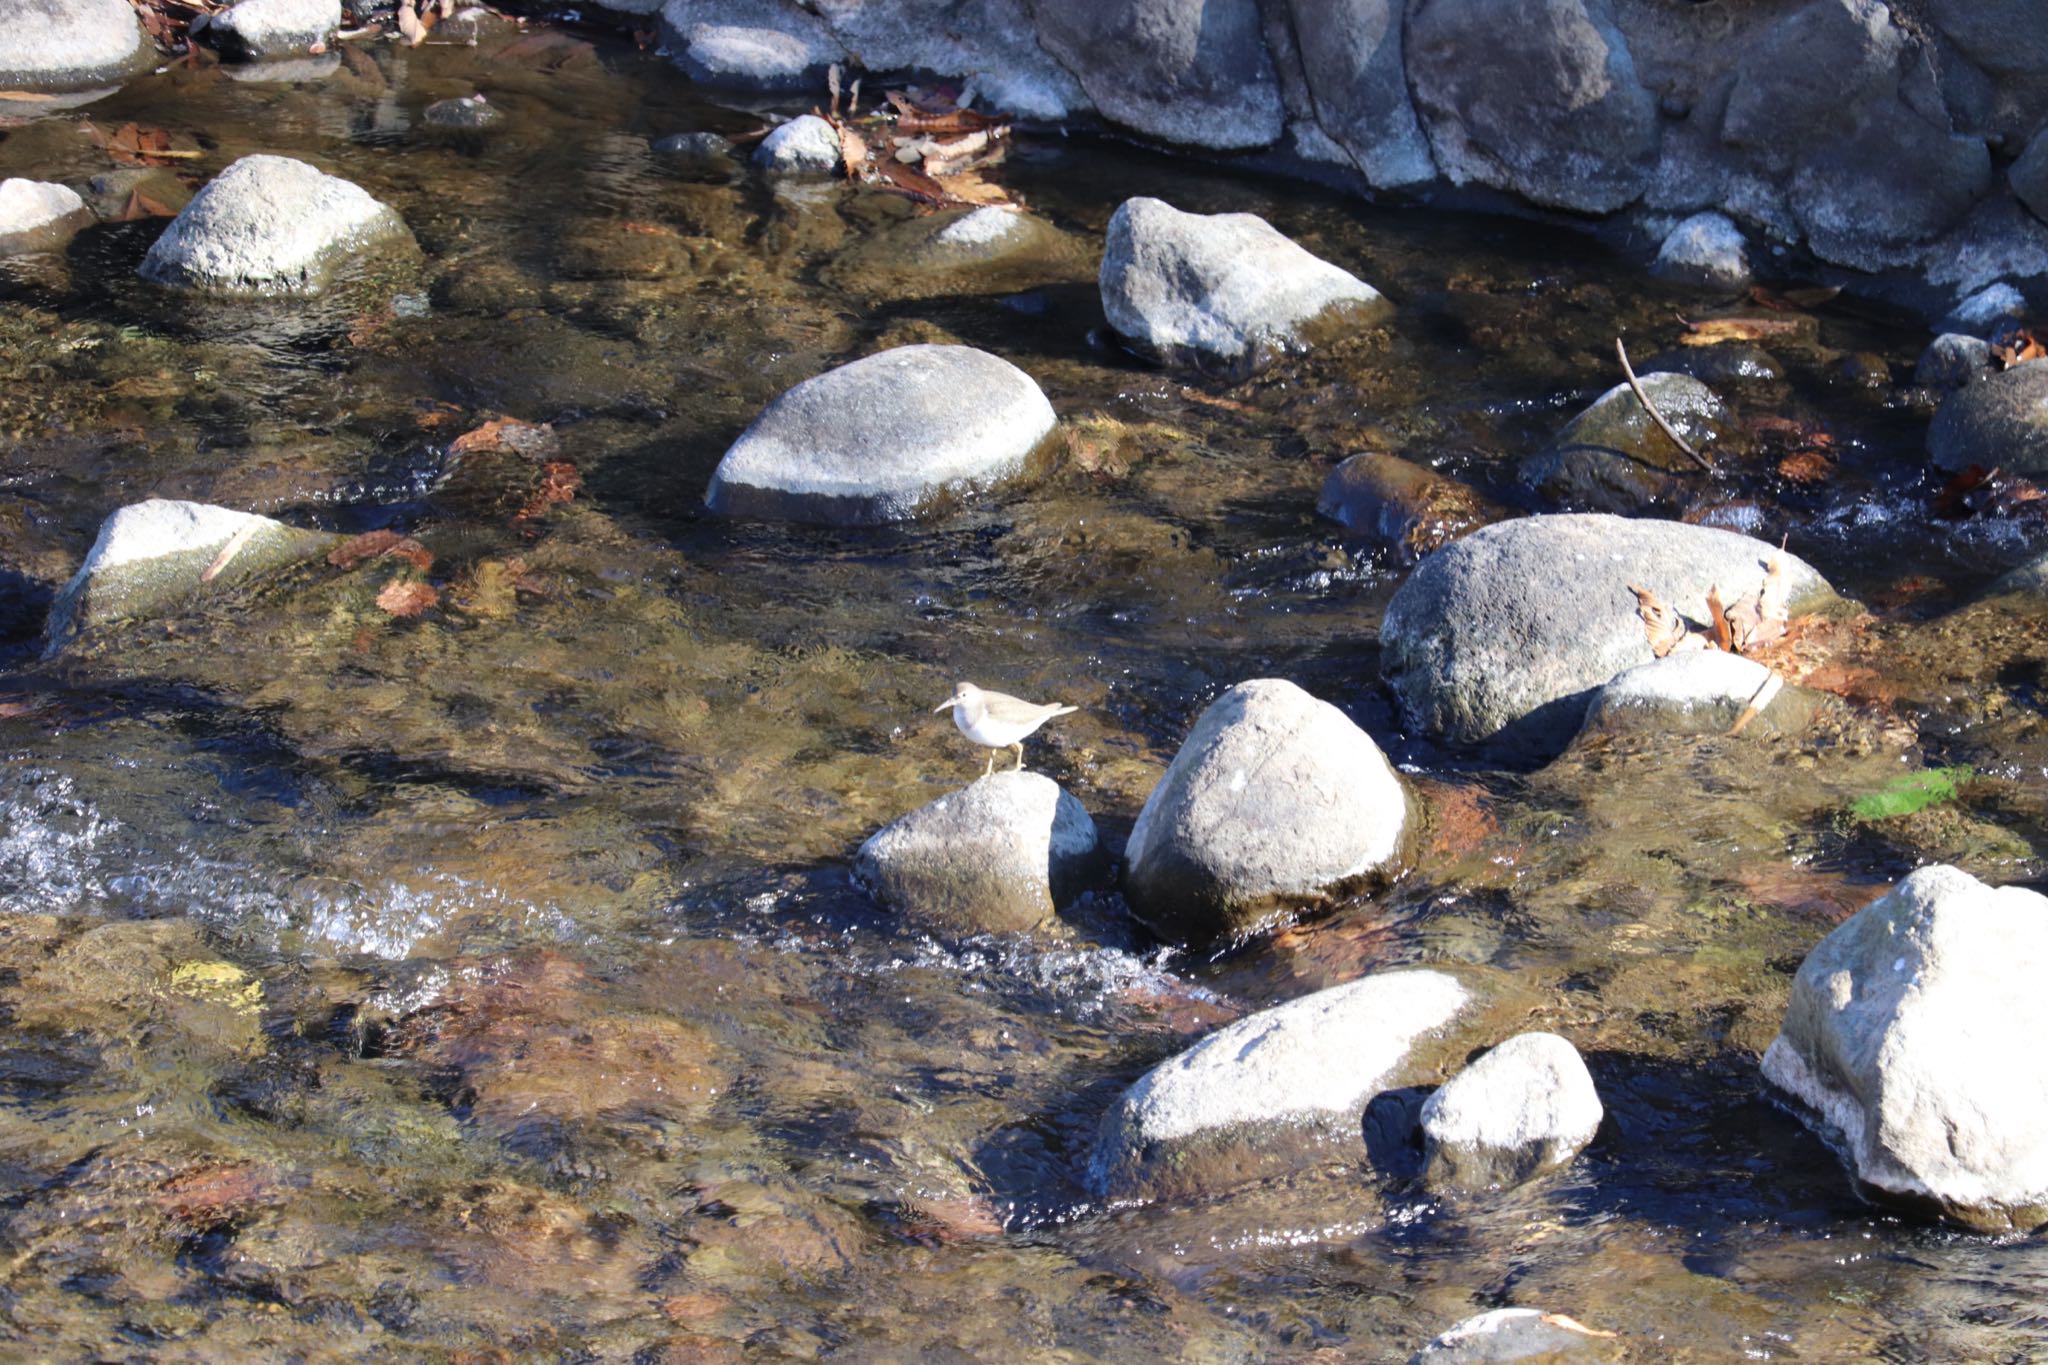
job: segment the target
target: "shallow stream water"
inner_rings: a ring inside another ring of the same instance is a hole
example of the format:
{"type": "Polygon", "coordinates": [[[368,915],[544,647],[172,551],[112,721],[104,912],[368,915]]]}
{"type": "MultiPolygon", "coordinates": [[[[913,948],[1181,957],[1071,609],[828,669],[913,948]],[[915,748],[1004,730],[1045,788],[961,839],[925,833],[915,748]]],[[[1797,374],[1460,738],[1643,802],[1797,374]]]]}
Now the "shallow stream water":
{"type": "Polygon", "coordinates": [[[1389,205],[1051,130],[1023,134],[996,178],[1067,238],[1023,273],[923,274],[892,244],[921,227],[915,204],[834,181],[682,174],[648,149],[668,132],[759,128],[615,34],[545,31],[462,46],[351,45],[317,78],[265,81],[181,65],[80,110],[5,127],[0,173],[79,183],[114,166],[79,124],[142,123],[196,138],[193,184],[249,151],[305,156],[399,209],[425,254],[315,304],[201,304],[133,276],[162,218],[96,226],[63,253],[0,262],[0,1193],[0,1338],[41,1359],[1393,1361],[1483,1308],[1530,1303],[1620,1333],[1636,1360],[2048,1359],[2048,1263],[2040,1249],[1910,1224],[1861,1204],[1826,1147],[1770,1102],[1756,1071],[1801,956],[1830,926],[1919,862],[1952,861],[1993,882],[2039,882],[2048,863],[2048,650],[2041,607],[1977,595],[2045,539],[2035,516],[1938,517],[1922,450],[1930,399],[1907,385],[1925,328],[1846,298],[1814,306],[1809,335],[1772,346],[1784,379],[1721,389],[1744,418],[1793,417],[1833,437],[1827,478],[1793,483],[1763,442],[1665,509],[1788,544],[1868,606],[1843,722],[1822,740],[1639,737],[1578,748],[1541,770],[1500,771],[1407,734],[1377,681],[1376,622],[1407,565],[1313,512],[1328,469],[1354,450],[1389,449],[1531,511],[1513,465],[1617,379],[1612,339],[1625,334],[1640,366],[1731,300],[1652,285],[1638,253],[1550,224],[1389,205]],[[959,678],[1079,705],[1028,749],[1119,841],[1201,707],[1235,681],[1284,676],[1347,711],[1407,769],[1434,815],[1413,869],[1394,886],[1214,957],[1154,944],[1102,893],[1039,936],[944,942],[904,929],[848,882],[850,852],[876,827],[977,775],[981,759],[932,708],[959,678]],[[1390,964],[1471,964],[1586,1053],[1609,1113],[1598,1139],[1564,1175],[1507,1197],[1441,1202],[1348,1163],[1200,1203],[1104,1209],[1079,1184],[1095,1122],[1121,1086],[1216,1022],[1390,964]],[[856,531],[728,523],[700,502],[717,457],[765,402],[799,379],[889,344],[951,338],[998,352],[1036,377],[1064,422],[1050,469],[999,496],[912,526],[856,531]],[[1241,382],[1148,368],[1107,342],[1093,280],[1108,215],[1136,192],[1202,211],[1251,210],[1391,296],[1396,320],[1241,382]],[[40,613],[111,510],[150,495],[210,501],[338,531],[402,529],[431,550],[439,606],[406,620],[374,605],[399,563],[306,571],[40,657],[40,613]],[[577,495],[534,512],[539,467],[518,452],[452,459],[451,439],[496,417],[550,424],[577,495]],[[1977,771],[1959,802],[1895,821],[1854,821],[1848,804],[1903,771],[1966,762],[1977,771]],[[437,131],[422,108],[481,90],[505,117],[484,134],[437,131]]]}

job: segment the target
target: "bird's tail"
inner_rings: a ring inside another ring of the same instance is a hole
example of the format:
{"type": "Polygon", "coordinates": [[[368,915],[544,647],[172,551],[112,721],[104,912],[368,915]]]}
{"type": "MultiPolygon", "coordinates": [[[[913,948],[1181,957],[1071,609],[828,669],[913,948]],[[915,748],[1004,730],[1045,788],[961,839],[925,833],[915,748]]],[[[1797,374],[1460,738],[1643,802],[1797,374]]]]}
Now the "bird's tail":
{"type": "Polygon", "coordinates": [[[1059,705],[1049,713],[1048,719],[1059,716],[1076,712],[1081,708],[1073,705],[1059,705]]]}

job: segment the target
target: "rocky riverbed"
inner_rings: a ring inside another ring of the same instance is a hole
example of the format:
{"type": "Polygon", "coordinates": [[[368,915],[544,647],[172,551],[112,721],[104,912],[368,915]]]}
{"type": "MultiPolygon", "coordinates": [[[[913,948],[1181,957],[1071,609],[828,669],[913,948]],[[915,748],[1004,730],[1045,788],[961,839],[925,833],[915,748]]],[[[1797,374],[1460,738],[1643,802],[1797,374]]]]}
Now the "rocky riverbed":
{"type": "MultiPolygon", "coordinates": [[[[2048,604],[2037,347],[2020,294],[1938,322],[1763,271],[1765,286],[1525,219],[1432,212],[1018,122],[975,174],[999,203],[938,203],[860,147],[969,93],[931,78],[866,122],[817,82],[851,9],[768,41],[676,0],[662,23],[699,56],[792,64],[787,93],[690,83],[625,29],[455,16],[411,42],[258,0],[223,48],[138,74],[144,39],[67,48],[104,90],[0,105],[0,493],[0,1254],[0,1336],[44,1358],[1330,1360],[2026,1359],[2039,1350],[2047,1200],[2032,994],[2048,858],[2048,604]],[[1077,707],[1023,740],[1026,774],[995,773],[937,706],[960,680],[1077,707]]],[[[1119,123],[1152,117],[1143,85],[1086,96],[1119,123]]]]}

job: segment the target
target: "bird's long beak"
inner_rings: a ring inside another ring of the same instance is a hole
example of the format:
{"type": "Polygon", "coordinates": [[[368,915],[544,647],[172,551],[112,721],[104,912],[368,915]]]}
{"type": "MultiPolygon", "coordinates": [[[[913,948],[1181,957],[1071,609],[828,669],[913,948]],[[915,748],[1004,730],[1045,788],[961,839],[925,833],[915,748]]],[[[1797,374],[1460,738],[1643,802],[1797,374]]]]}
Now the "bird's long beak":
{"type": "Polygon", "coordinates": [[[936,713],[948,710],[958,705],[958,697],[949,699],[938,706],[933,708],[933,713],[936,713]]]}

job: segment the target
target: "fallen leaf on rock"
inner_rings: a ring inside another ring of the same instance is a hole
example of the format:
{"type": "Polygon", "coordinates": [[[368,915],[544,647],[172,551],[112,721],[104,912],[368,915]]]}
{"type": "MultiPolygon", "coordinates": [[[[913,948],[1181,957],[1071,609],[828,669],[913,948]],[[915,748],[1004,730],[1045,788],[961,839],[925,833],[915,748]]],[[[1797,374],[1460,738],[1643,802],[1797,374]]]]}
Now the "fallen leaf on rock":
{"type": "Polygon", "coordinates": [[[1733,652],[1733,632],[1716,585],[1709,587],[1705,598],[1710,620],[1711,641],[1715,647],[1727,652],[1733,652]]]}
{"type": "Polygon", "coordinates": [[[1707,346],[1733,341],[1757,341],[1801,335],[1811,325],[1800,318],[1751,317],[1718,318],[1694,322],[1681,319],[1688,330],[1679,339],[1682,345],[1707,346]]]}
{"type": "Polygon", "coordinates": [[[276,1174],[254,1166],[224,1166],[186,1171],[162,1183],[156,1196],[157,1206],[174,1219],[201,1228],[214,1228],[231,1224],[256,1209],[276,1203],[283,1195],[276,1174]]]}
{"type": "Polygon", "coordinates": [[[859,180],[865,171],[870,154],[870,149],[865,139],[854,128],[841,124],[839,130],[842,152],[842,163],[848,180],[859,180]]]}
{"type": "Polygon", "coordinates": [[[541,484],[513,518],[516,523],[540,517],[548,508],[572,501],[580,487],[580,473],[573,463],[552,460],[543,466],[541,484]]]}
{"type": "Polygon", "coordinates": [[[1638,614],[1644,626],[1647,639],[1655,657],[1664,658],[1681,647],[1692,634],[1688,625],[1675,609],[1666,604],[1648,588],[1630,584],[1627,589],[1636,596],[1638,614]]]}
{"type": "Polygon", "coordinates": [[[383,529],[360,534],[344,542],[329,553],[326,561],[332,566],[346,570],[351,569],[370,559],[387,555],[400,559],[423,572],[432,567],[433,556],[420,542],[390,529],[383,529]]]}
{"type": "Polygon", "coordinates": [[[556,439],[551,424],[533,424],[510,418],[488,420],[480,426],[456,438],[449,446],[448,453],[457,456],[487,453],[508,453],[540,457],[552,452],[556,439]]]}
{"type": "Polygon", "coordinates": [[[401,578],[387,584],[376,599],[376,606],[393,616],[403,618],[416,618],[439,603],[438,593],[432,585],[421,580],[401,578]]]}
{"type": "Polygon", "coordinates": [[[932,177],[950,201],[957,204],[981,206],[1007,206],[1016,202],[1008,191],[981,178],[978,173],[971,171],[937,174],[932,177]]]}
{"type": "Polygon", "coordinates": [[[2033,329],[2021,327],[1995,338],[1989,350],[2001,369],[2009,369],[2016,365],[2035,360],[2048,359],[2048,345],[2033,329]]]}
{"type": "Polygon", "coordinates": [[[410,46],[417,47],[426,37],[430,20],[424,21],[416,10],[412,0],[400,0],[396,15],[397,28],[410,46]]]}

